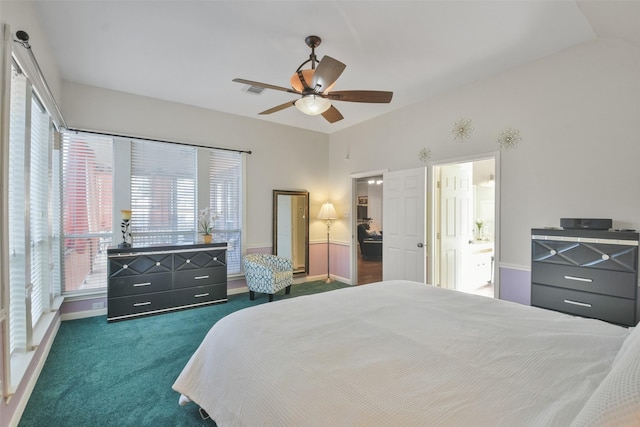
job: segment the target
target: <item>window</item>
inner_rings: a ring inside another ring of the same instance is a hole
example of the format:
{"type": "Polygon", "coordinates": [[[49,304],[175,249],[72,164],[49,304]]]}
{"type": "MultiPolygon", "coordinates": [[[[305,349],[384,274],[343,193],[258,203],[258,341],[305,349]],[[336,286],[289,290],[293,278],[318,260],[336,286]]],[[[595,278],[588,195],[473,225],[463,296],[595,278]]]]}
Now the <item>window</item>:
{"type": "Polygon", "coordinates": [[[192,147],[152,141],[131,141],[131,229],[134,247],[155,244],[176,244],[193,242],[196,223],[196,192],[197,184],[196,149],[192,147]]]}
{"type": "Polygon", "coordinates": [[[10,294],[9,298],[10,336],[10,351],[12,355],[16,349],[25,350],[27,345],[27,336],[25,293],[27,279],[26,274],[26,257],[27,243],[25,214],[27,189],[25,185],[26,140],[27,118],[27,89],[28,83],[26,78],[15,65],[11,66],[10,118],[9,141],[9,201],[8,205],[9,237],[9,268],[10,294]]]}
{"type": "Polygon", "coordinates": [[[243,186],[242,179],[242,153],[218,150],[210,150],[209,155],[209,204],[211,212],[218,214],[218,218],[214,223],[214,238],[228,243],[227,255],[227,274],[239,274],[241,270],[240,262],[241,256],[242,206],[242,190],[243,186]]]}
{"type": "Polygon", "coordinates": [[[33,90],[29,81],[14,62],[11,66],[11,89],[9,103],[9,201],[7,210],[9,230],[8,242],[9,250],[9,350],[11,354],[31,351],[33,330],[43,314],[50,310],[52,301],[60,287],[60,277],[55,274],[53,253],[54,234],[58,232],[58,227],[52,222],[52,210],[55,184],[57,180],[52,174],[54,154],[53,140],[54,130],[51,118],[33,90]]]}
{"type": "Polygon", "coordinates": [[[61,194],[62,215],[63,221],[62,263],[64,291],[68,293],[77,293],[98,288],[106,288],[106,248],[112,244],[112,201],[113,173],[112,138],[82,133],[68,132],[64,131],[62,139],[61,194]]]}
{"type": "Polygon", "coordinates": [[[32,290],[31,295],[31,321],[34,326],[44,311],[48,311],[50,307],[48,284],[52,278],[50,272],[50,265],[52,265],[51,253],[50,210],[49,206],[51,193],[50,177],[51,173],[51,160],[53,128],[48,114],[37,98],[32,97],[31,114],[30,174],[29,172],[30,196],[30,234],[31,258],[30,263],[32,290]]]}
{"type": "Polygon", "coordinates": [[[64,131],[62,139],[62,192],[64,292],[68,294],[106,289],[106,249],[123,241],[120,231],[121,209],[131,210],[131,230],[134,246],[193,243],[199,241],[197,222],[197,210],[207,206],[219,215],[214,225],[214,239],[228,242],[228,274],[240,274],[242,246],[243,190],[244,161],[242,153],[165,142],[102,136],[89,133],[64,131]]]}

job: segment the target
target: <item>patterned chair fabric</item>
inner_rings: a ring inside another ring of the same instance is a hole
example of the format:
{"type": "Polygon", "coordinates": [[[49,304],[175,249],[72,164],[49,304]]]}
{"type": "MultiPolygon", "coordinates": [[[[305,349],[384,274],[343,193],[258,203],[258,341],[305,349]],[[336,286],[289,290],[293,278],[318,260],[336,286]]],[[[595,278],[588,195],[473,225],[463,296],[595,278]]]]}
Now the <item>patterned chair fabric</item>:
{"type": "Polygon", "coordinates": [[[275,255],[258,253],[245,255],[243,259],[246,282],[250,292],[250,300],[254,300],[256,292],[264,293],[269,295],[269,300],[271,303],[274,294],[284,288],[286,293],[289,294],[293,276],[292,260],[275,255]]]}

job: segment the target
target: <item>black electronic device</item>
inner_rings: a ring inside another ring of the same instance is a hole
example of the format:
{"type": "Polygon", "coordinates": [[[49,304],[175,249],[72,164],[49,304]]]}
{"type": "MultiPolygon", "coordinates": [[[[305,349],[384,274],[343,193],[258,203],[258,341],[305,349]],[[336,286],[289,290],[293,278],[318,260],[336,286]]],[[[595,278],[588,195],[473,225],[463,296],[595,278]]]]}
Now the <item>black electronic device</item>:
{"type": "Polygon", "coordinates": [[[579,229],[602,230],[609,230],[612,226],[612,219],[590,218],[560,218],[560,224],[563,229],[579,229]]]}

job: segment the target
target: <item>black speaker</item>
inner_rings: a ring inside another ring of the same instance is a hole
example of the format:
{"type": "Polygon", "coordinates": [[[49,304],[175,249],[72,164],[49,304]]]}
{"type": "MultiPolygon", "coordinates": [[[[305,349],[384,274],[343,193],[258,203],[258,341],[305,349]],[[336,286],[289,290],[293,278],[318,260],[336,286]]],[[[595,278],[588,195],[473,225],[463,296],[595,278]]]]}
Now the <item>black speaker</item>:
{"type": "Polygon", "coordinates": [[[580,229],[603,230],[609,230],[612,226],[612,219],[605,219],[583,218],[560,218],[560,224],[563,229],[580,229]]]}

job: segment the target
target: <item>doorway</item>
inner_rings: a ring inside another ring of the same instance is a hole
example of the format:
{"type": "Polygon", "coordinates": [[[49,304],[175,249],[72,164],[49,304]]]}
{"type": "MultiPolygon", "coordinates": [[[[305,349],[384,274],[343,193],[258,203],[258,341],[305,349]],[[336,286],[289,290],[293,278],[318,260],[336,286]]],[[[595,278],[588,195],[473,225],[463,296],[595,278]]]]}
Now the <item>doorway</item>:
{"type": "Polygon", "coordinates": [[[376,282],[382,280],[382,238],[383,232],[382,228],[383,212],[382,200],[384,183],[383,178],[383,170],[352,176],[353,213],[352,217],[353,221],[354,252],[353,275],[353,285],[361,285],[376,282]]]}
{"type": "Polygon", "coordinates": [[[432,261],[430,268],[430,282],[437,286],[464,292],[493,297],[500,295],[495,274],[497,219],[496,175],[498,159],[496,155],[482,158],[451,162],[434,165],[432,169],[433,185],[431,194],[430,215],[432,219],[431,243],[432,261]]]}

